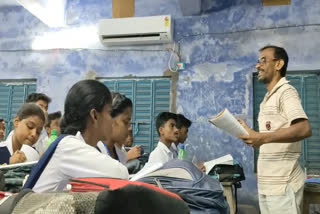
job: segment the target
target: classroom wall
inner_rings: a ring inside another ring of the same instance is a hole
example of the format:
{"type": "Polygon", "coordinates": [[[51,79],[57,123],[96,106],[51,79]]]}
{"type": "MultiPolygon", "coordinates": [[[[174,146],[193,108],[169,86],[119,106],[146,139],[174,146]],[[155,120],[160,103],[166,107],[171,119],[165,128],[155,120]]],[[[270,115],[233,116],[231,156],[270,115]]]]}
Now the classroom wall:
{"type": "MultiPolygon", "coordinates": [[[[177,109],[194,122],[190,129],[187,149],[191,155],[196,154],[199,160],[209,160],[229,153],[244,166],[247,181],[242,182],[243,186],[239,193],[240,203],[257,204],[256,176],[253,172],[253,150],[238,140],[221,133],[207,122],[208,118],[226,108],[252,125],[252,74],[258,55],[258,49],[267,44],[281,45],[288,51],[290,59],[289,70],[311,70],[320,68],[319,44],[320,2],[316,0],[291,0],[291,6],[271,7],[262,7],[261,2],[254,0],[243,0],[239,1],[227,0],[220,1],[216,0],[188,1],[184,4],[177,0],[136,0],[136,16],[162,15],[171,14],[175,22],[175,42],[180,46],[183,61],[186,62],[186,70],[179,72],[177,99],[177,109]],[[188,9],[195,8],[194,12],[188,9]],[[185,14],[196,14],[191,16],[185,14]]],[[[115,49],[106,49],[98,41],[96,25],[99,19],[112,17],[110,1],[92,0],[73,0],[67,2],[65,13],[67,26],[63,28],[49,28],[23,8],[18,6],[0,7],[0,79],[37,78],[37,91],[46,93],[54,99],[48,111],[62,110],[65,95],[72,84],[93,74],[100,77],[120,77],[128,75],[145,76],[161,76],[166,69],[170,55],[166,49],[171,46],[158,46],[115,49]]]]}

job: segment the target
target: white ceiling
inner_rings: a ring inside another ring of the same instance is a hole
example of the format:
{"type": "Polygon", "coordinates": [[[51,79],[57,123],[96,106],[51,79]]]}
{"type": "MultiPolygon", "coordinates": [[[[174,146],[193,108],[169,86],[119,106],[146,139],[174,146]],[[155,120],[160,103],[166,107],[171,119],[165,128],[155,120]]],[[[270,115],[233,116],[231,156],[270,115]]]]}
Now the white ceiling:
{"type": "Polygon", "coordinates": [[[1,6],[16,5],[21,5],[16,1],[18,0],[0,0],[0,8],[1,6]]]}

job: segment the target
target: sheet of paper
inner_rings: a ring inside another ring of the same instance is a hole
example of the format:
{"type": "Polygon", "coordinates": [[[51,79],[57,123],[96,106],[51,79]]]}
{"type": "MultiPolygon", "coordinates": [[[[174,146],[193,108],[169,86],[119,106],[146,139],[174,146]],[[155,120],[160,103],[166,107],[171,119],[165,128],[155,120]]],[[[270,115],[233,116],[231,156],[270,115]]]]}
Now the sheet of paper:
{"type": "Polygon", "coordinates": [[[214,159],[210,161],[205,162],[204,165],[206,168],[206,174],[208,174],[215,165],[220,164],[224,164],[233,165],[233,157],[229,154],[227,155],[226,155],[216,159],[214,159]]]}
{"type": "Polygon", "coordinates": [[[217,127],[231,135],[235,137],[238,137],[242,135],[248,135],[248,133],[238,121],[228,110],[229,109],[224,109],[221,113],[216,116],[216,117],[209,119],[209,123],[210,122],[217,127]]]}
{"type": "Polygon", "coordinates": [[[24,144],[21,149],[22,153],[23,151],[27,159],[26,162],[34,161],[38,161],[40,158],[40,156],[38,152],[33,148],[29,146],[24,144]]]}
{"type": "Polygon", "coordinates": [[[142,169],[129,180],[132,181],[136,181],[141,178],[147,175],[148,174],[153,172],[161,168],[164,165],[161,163],[157,163],[149,165],[148,166],[148,162],[143,168],[144,169],[142,169]]]}

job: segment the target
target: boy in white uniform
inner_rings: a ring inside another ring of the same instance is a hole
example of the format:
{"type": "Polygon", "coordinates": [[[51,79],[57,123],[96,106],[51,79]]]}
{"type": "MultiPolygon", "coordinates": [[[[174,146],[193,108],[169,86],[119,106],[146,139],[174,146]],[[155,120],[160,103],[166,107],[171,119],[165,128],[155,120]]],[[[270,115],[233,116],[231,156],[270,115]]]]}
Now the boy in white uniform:
{"type": "Polygon", "coordinates": [[[174,158],[172,151],[170,150],[171,146],[172,143],[177,141],[179,136],[179,134],[178,130],[176,126],[176,114],[168,112],[162,112],[157,116],[156,123],[156,127],[160,138],[157,146],[151,153],[148,160],[148,165],[156,163],[165,163],[174,158]]]}

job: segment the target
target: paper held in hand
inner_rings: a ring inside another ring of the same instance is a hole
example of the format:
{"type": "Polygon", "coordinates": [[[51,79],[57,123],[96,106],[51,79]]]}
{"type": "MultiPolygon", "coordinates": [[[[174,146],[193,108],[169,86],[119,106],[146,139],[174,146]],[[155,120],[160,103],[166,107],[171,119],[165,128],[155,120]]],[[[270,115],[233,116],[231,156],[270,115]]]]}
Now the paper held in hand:
{"type": "Polygon", "coordinates": [[[224,109],[223,111],[219,113],[216,117],[209,119],[209,123],[210,122],[217,127],[231,135],[235,137],[238,137],[242,135],[248,135],[248,133],[239,122],[228,110],[229,109],[224,109]]]}

